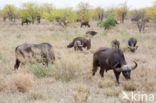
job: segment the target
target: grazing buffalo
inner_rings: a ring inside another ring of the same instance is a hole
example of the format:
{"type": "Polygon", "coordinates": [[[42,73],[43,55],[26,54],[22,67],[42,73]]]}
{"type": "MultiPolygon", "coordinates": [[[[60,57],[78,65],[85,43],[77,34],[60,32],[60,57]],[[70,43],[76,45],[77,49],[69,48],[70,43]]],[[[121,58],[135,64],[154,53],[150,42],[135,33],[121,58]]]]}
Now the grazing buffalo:
{"type": "Polygon", "coordinates": [[[86,28],[86,26],[90,27],[89,23],[88,22],[88,21],[84,22],[81,22],[81,29],[84,25],[86,28]]]}
{"type": "Polygon", "coordinates": [[[46,64],[48,67],[48,63],[53,63],[55,59],[54,51],[53,50],[52,45],[48,44],[50,43],[33,44],[27,44],[25,43],[21,45],[16,47],[15,52],[16,58],[16,62],[14,66],[14,69],[19,69],[17,68],[21,65],[19,64],[23,64],[27,61],[30,61],[28,62],[32,63],[36,62],[46,64]]]}
{"type": "Polygon", "coordinates": [[[95,31],[87,31],[86,34],[90,34],[92,36],[96,35],[98,33],[95,31]]]}
{"type": "Polygon", "coordinates": [[[21,22],[22,27],[26,22],[27,25],[31,23],[32,21],[27,18],[26,19],[22,19],[22,24],[21,22]]]}
{"type": "Polygon", "coordinates": [[[139,47],[135,45],[138,43],[137,42],[136,38],[131,37],[130,39],[129,37],[128,44],[128,48],[129,48],[131,52],[135,52],[135,50],[139,47]]]}
{"type": "MultiPolygon", "coordinates": [[[[67,45],[67,48],[72,48],[74,46],[74,43],[76,45],[76,44],[80,44],[81,45],[81,47],[87,48],[88,51],[91,48],[91,40],[87,38],[84,38],[84,37],[77,37],[77,38],[74,38],[74,40],[71,43],[69,43],[69,45],[67,45]],[[78,40],[80,43],[77,42],[78,40]],[[76,43],[75,42],[76,42],[76,43]]],[[[82,48],[81,49],[83,50],[82,48]]],[[[80,47],[80,46],[79,47],[80,47]]]]}
{"type": "Polygon", "coordinates": [[[93,73],[92,75],[94,76],[99,66],[100,68],[100,72],[99,72],[102,78],[103,76],[104,78],[104,71],[113,70],[116,77],[116,81],[118,85],[119,83],[119,78],[121,71],[126,80],[130,79],[131,71],[132,70],[133,70],[137,67],[137,63],[135,62],[134,61],[135,65],[133,66],[127,65],[123,52],[119,49],[113,48],[101,48],[95,52],[93,56],[93,66],[92,73],[93,73]]]}
{"type": "Polygon", "coordinates": [[[77,40],[76,42],[75,40],[74,47],[75,52],[76,51],[80,50],[81,52],[83,50],[82,47],[81,41],[77,40]]]}
{"type": "Polygon", "coordinates": [[[119,41],[115,39],[116,40],[114,40],[111,42],[112,46],[112,48],[120,48],[120,42],[119,41]]]}

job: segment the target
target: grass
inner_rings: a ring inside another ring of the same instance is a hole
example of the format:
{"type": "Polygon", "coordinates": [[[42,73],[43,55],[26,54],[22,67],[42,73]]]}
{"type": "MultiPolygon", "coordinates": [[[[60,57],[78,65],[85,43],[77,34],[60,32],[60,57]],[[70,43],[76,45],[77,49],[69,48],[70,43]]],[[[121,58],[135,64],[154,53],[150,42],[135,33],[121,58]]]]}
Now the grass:
{"type": "Polygon", "coordinates": [[[119,94],[120,94],[122,89],[118,87],[114,87],[112,88],[108,88],[104,90],[104,95],[108,96],[112,96],[110,97],[115,96],[119,96],[119,94]]]}
{"type": "Polygon", "coordinates": [[[74,78],[75,74],[75,70],[77,70],[74,68],[79,68],[77,67],[79,66],[74,63],[69,59],[67,61],[65,60],[60,60],[56,63],[58,64],[53,65],[52,68],[52,74],[55,78],[56,80],[60,80],[68,82],[69,81],[74,78]]]}
{"type": "Polygon", "coordinates": [[[156,46],[153,44],[156,44],[155,38],[156,36],[155,24],[151,22],[151,27],[147,29],[148,31],[142,34],[141,40],[138,31],[134,25],[130,21],[126,21],[124,24],[120,24],[113,28],[107,32],[100,28],[96,27],[96,23],[91,21],[91,28],[80,28],[79,25],[81,24],[72,24],[68,26],[65,30],[61,27],[43,20],[40,25],[30,25],[26,26],[16,25],[11,25],[7,22],[5,23],[1,21],[4,25],[0,25],[0,66],[0,103],[18,103],[16,102],[25,103],[30,103],[28,102],[36,103],[40,102],[51,103],[55,102],[74,103],[76,102],[81,103],[95,103],[99,102],[106,103],[129,103],[132,101],[124,101],[120,99],[121,91],[129,92],[134,91],[144,91],[145,93],[149,93],[155,94],[156,88],[156,81],[155,83],[156,72],[155,68],[156,66],[155,61],[156,51],[155,53],[156,46]],[[138,64],[137,69],[131,72],[131,81],[126,81],[122,75],[122,73],[120,77],[120,86],[118,87],[115,86],[115,77],[113,71],[106,71],[102,80],[98,72],[92,78],[92,61],[93,53],[100,47],[111,47],[111,41],[114,39],[118,39],[124,52],[125,58],[128,64],[135,60],[138,64]],[[15,62],[15,47],[23,43],[40,43],[42,42],[48,42],[53,45],[56,56],[55,64],[51,64],[47,67],[40,64],[26,64],[25,66],[21,66],[18,70],[14,71],[13,67],[15,62]],[[75,52],[73,48],[67,50],[66,46],[77,36],[82,36],[86,37],[85,32],[89,30],[94,30],[98,32],[98,35],[91,37],[92,44],[92,48],[88,52],[85,48],[83,52],[75,52]],[[139,47],[135,53],[132,53],[127,50],[127,39],[132,36],[137,38],[139,47]]]}

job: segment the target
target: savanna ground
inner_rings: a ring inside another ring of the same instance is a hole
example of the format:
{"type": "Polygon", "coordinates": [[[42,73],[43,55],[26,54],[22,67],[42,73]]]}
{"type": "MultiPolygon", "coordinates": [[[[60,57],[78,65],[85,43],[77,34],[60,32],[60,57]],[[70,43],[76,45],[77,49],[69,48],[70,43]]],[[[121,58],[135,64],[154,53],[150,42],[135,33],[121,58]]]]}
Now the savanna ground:
{"type": "Polygon", "coordinates": [[[27,25],[21,26],[19,21],[14,24],[7,22],[3,23],[1,19],[0,24],[0,103],[144,103],[147,101],[142,101],[122,100],[122,91],[124,91],[130,96],[132,91],[135,93],[141,92],[140,93],[152,94],[155,95],[155,101],[152,101],[152,103],[156,103],[156,44],[156,25],[152,22],[147,25],[145,32],[141,34],[139,33],[135,24],[129,21],[124,24],[120,24],[110,30],[106,32],[101,28],[96,27],[96,23],[91,21],[91,28],[80,28],[79,24],[72,24],[64,28],[58,25],[50,23],[44,20],[41,21],[41,24],[27,25]],[[97,50],[100,47],[111,47],[111,41],[114,39],[119,39],[121,46],[121,48],[124,52],[127,62],[132,65],[134,60],[138,62],[138,68],[132,72],[130,81],[126,81],[122,74],[120,77],[121,86],[115,86],[115,77],[112,71],[105,72],[104,77],[105,78],[101,78],[98,72],[92,78],[92,62],[93,52],[97,50]],[[15,62],[15,50],[16,46],[25,43],[41,43],[43,42],[47,42],[53,45],[56,56],[56,61],[54,65],[51,65],[47,68],[39,64],[35,64],[31,65],[29,63],[15,71],[13,67],[15,62]],[[90,51],[85,50],[82,52],[75,52],[73,48],[69,49],[66,48],[67,44],[75,37],[80,36],[86,36],[85,33],[88,30],[94,30],[98,32],[98,35],[94,37],[90,37],[92,41],[92,47],[90,51]],[[127,42],[128,38],[132,36],[138,38],[138,50],[134,53],[129,52],[127,48],[127,42]]]}

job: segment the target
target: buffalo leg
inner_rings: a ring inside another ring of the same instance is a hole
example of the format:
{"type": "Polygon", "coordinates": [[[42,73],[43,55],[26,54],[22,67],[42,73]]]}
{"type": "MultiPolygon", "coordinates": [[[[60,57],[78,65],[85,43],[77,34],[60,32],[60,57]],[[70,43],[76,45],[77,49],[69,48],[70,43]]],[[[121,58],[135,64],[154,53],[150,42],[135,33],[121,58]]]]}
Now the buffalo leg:
{"type": "Polygon", "coordinates": [[[97,71],[98,67],[95,63],[93,64],[92,75],[94,76],[97,71]]]}
{"type": "Polygon", "coordinates": [[[114,72],[116,79],[117,85],[119,85],[120,84],[119,79],[120,74],[121,72],[114,71],[114,72]]]}
{"type": "Polygon", "coordinates": [[[100,72],[99,72],[102,78],[103,76],[104,78],[104,68],[100,68],[100,72]]]}
{"type": "Polygon", "coordinates": [[[16,58],[16,62],[14,66],[14,69],[18,69],[19,65],[20,65],[20,61],[17,59],[16,58]]]}

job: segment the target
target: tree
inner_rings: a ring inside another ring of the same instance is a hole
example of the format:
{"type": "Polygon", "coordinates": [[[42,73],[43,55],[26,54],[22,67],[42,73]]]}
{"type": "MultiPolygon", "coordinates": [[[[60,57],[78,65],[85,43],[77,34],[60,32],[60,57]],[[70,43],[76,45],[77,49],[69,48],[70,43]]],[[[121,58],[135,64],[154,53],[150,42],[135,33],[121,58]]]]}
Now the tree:
{"type": "Polygon", "coordinates": [[[126,2],[122,4],[121,5],[118,9],[117,7],[115,11],[117,13],[115,13],[118,19],[119,17],[120,19],[122,24],[123,22],[124,24],[124,21],[126,17],[128,10],[127,2],[126,2]]]}
{"type": "Polygon", "coordinates": [[[51,22],[54,22],[55,21],[59,23],[59,25],[64,26],[62,27],[66,26],[66,25],[76,21],[77,17],[76,19],[76,12],[73,11],[72,8],[68,8],[66,9],[55,9],[50,12],[51,13],[47,13],[45,14],[47,15],[43,16],[51,22]]]}
{"type": "Polygon", "coordinates": [[[146,9],[147,13],[147,17],[156,21],[156,1],[155,4],[153,6],[146,9]]]}
{"type": "Polygon", "coordinates": [[[28,3],[24,3],[23,5],[23,9],[21,9],[21,13],[20,11],[21,16],[23,19],[30,18],[33,24],[34,22],[34,20],[38,17],[36,16],[40,15],[40,11],[38,5],[34,3],[26,2],[28,3]]]}
{"type": "Polygon", "coordinates": [[[79,19],[83,21],[89,21],[91,17],[89,13],[89,9],[92,7],[87,3],[83,2],[80,2],[78,5],[79,10],[78,10],[77,14],[79,19]]]}
{"type": "Polygon", "coordinates": [[[1,14],[3,18],[4,22],[6,19],[7,18],[11,21],[15,21],[15,20],[18,16],[18,12],[17,8],[13,5],[7,4],[9,5],[4,5],[6,6],[2,9],[1,14]]]}
{"type": "Polygon", "coordinates": [[[104,27],[105,30],[109,29],[113,26],[117,26],[116,25],[115,19],[113,14],[110,14],[105,21],[101,21],[96,24],[100,27],[104,27]]]}
{"type": "Polygon", "coordinates": [[[42,13],[46,12],[50,13],[54,8],[53,4],[48,3],[44,3],[44,4],[40,6],[41,10],[42,13]]]}
{"type": "Polygon", "coordinates": [[[51,11],[55,9],[53,5],[53,4],[48,3],[44,3],[44,4],[40,6],[40,11],[41,17],[46,18],[47,18],[47,15],[49,15],[51,11]]]}
{"type": "Polygon", "coordinates": [[[100,21],[102,21],[104,17],[104,9],[100,8],[96,8],[95,11],[94,15],[93,16],[94,19],[100,21]]]}

